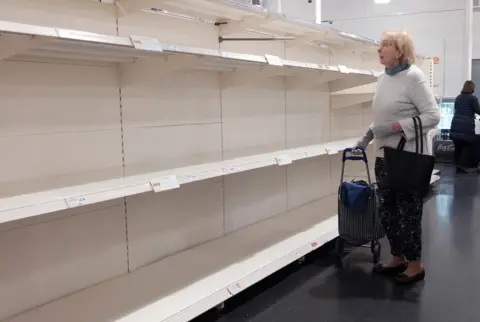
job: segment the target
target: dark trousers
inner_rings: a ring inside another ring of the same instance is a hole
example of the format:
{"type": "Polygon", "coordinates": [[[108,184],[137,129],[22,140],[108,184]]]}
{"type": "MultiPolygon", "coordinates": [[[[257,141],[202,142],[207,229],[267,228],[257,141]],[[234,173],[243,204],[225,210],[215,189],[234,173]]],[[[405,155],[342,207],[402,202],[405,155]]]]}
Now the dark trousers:
{"type": "MultiPolygon", "coordinates": [[[[390,244],[392,256],[400,256],[404,255],[408,261],[420,260],[421,256],[421,239],[422,229],[421,225],[423,209],[423,198],[413,195],[401,193],[396,193],[386,188],[379,188],[378,194],[379,198],[379,216],[390,244]]],[[[378,185],[381,186],[388,176],[385,170],[384,158],[377,158],[375,164],[375,173],[378,185]]]]}
{"type": "Polygon", "coordinates": [[[453,140],[454,145],[455,149],[454,156],[454,162],[457,167],[471,167],[473,163],[471,159],[473,157],[471,151],[472,153],[473,144],[469,142],[462,140],[453,140]]]}

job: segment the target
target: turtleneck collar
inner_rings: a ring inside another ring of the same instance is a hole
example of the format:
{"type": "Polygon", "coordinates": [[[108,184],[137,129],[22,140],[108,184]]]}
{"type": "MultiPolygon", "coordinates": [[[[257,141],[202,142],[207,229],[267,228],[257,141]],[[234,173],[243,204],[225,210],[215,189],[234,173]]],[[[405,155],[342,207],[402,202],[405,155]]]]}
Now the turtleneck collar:
{"type": "Polygon", "coordinates": [[[385,68],[385,73],[390,76],[393,76],[409,68],[411,66],[409,65],[398,65],[392,68],[385,68]]]}

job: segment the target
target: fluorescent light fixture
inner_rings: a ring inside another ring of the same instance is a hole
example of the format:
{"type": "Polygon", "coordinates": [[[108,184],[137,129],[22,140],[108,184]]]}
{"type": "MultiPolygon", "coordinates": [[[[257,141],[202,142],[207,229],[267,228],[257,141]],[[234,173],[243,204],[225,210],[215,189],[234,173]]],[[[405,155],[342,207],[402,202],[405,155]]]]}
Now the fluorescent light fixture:
{"type": "Polygon", "coordinates": [[[385,4],[390,3],[390,0],[374,0],[375,4],[385,4]]]}

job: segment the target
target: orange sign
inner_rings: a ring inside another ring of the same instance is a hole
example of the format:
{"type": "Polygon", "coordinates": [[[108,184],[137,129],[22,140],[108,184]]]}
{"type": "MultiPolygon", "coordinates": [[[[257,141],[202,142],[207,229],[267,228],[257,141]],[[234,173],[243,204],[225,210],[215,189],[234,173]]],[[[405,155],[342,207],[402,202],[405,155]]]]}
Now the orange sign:
{"type": "Polygon", "coordinates": [[[440,58],[438,57],[433,57],[433,63],[435,64],[439,64],[440,60],[440,58]]]}

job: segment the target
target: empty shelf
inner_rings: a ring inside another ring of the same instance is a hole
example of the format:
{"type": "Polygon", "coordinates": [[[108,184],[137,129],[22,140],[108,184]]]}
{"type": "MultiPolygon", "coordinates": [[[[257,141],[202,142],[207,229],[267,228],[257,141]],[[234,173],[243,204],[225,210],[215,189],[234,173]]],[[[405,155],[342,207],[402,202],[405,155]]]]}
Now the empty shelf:
{"type": "Polygon", "coordinates": [[[277,165],[283,166],[298,160],[327,154],[331,155],[351,146],[356,142],[357,138],[349,139],[262,154],[211,163],[204,164],[120,178],[40,192],[0,199],[0,223],[8,222],[53,212],[101,202],[152,191],[159,192],[179,188],[180,185],[226,175],[277,165]]]}
{"type": "Polygon", "coordinates": [[[184,69],[207,70],[238,73],[247,69],[261,71],[266,77],[283,76],[313,76],[317,81],[332,82],[333,90],[340,90],[375,82],[379,73],[371,70],[360,70],[341,65],[331,66],[313,63],[285,60],[279,57],[270,55],[256,55],[225,52],[219,50],[160,43],[158,39],[154,38],[135,36],[128,38],[71,30],[30,25],[4,21],[0,21],[0,39],[1,43],[0,60],[11,59],[29,60],[36,59],[63,59],[101,63],[130,63],[145,57],[162,57],[164,65],[169,67],[162,68],[162,72],[169,72],[184,69]]]}
{"type": "Polygon", "coordinates": [[[348,45],[374,52],[378,46],[378,42],[374,40],[347,33],[315,23],[302,20],[279,13],[266,10],[263,6],[243,4],[233,0],[145,0],[141,1],[135,0],[119,0],[117,4],[122,15],[143,11],[158,12],[187,15],[194,18],[210,21],[227,23],[228,33],[233,33],[248,30],[253,30],[282,35],[293,35],[306,42],[314,42],[345,46],[348,45]]]}
{"type": "Polygon", "coordinates": [[[63,321],[67,315],[70,322],[84,322],[88,321],[103,322],[134,322],[187,321],[215,306],[336,237],[338,233],[336,210],[336,195],[323,198],[218,239],[166,258],[158,262],[139,269],[130,274],[102,283],[6,320],[10,322],[42,322],[63,321]]]}

